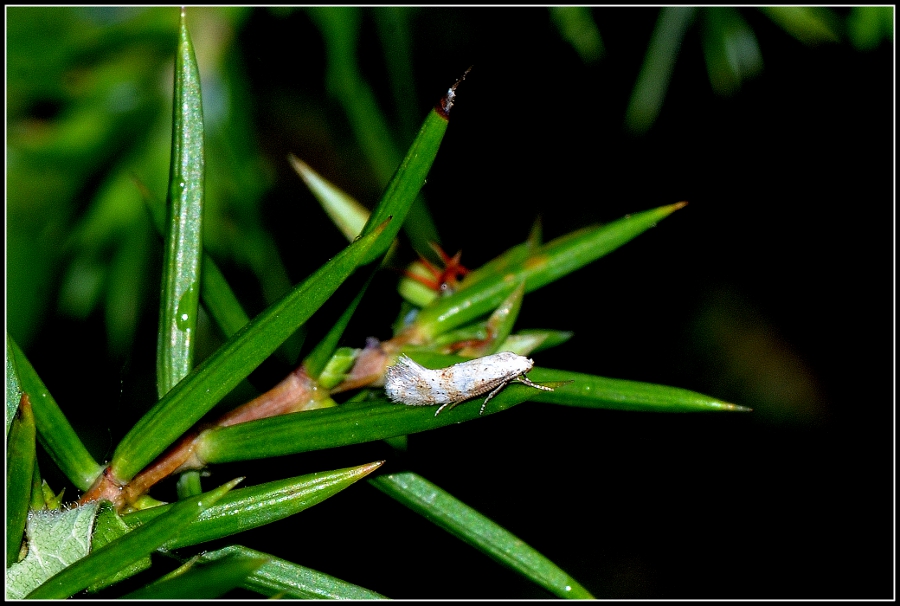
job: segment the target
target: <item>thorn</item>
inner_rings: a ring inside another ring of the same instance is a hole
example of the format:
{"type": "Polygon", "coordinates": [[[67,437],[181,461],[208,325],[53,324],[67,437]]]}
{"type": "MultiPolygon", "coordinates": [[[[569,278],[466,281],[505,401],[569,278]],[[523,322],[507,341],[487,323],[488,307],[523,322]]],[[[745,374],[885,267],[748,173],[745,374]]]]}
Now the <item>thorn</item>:
{"type": "Polygon", "coordinates": [[[471,70],[473,66],[469,66],[462,75],[448,90],[435,107],[436,112],[448,121],[449,119],[449,113],[455,102],[456,90],[459,85],[466,77],[471,70]]]}
{"type": "Polygon", "coordinates": [[[419,254],[420,261],[435,279],[431,281],[426,278],[414,274],[407,270],[402,271],[406,276],[421,283],[436,292],[449,294],[455,291],[459,284],[459,279],[471,271],[460,263],[461,251],[459,251],[451,258],[437,243],[429,242],[429,246],[438,254],[445,266],[441,271],[426,259],[423,255],[419,254]]]}

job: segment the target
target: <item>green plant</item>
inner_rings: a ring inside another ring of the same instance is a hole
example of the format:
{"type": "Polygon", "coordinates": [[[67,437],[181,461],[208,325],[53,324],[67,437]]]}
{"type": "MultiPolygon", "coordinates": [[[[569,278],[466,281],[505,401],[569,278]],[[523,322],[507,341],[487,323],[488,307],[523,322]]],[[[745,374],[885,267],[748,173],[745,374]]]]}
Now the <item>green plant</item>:
{"type": "MultiPolygon", "coordinates": [[[[411,211],[447,127],[453,94],[449,92],[429,115],[371,215],[300,162],[293,162],[307,182],[316,183],[319,200],[345,225],[351,244],[250,322],[210,255],[203,255],[203,209],[206,174],[199,73],[183,16],[177,58],[169,185],[166,210],[147,193],[147,204],[165,242],[156,367],[159,400],[117,444],[108,467],[97,463],[66,420],[21,349],[7,336],[8,537],[7,543],[8,583],[15,597],[67,597],[85,589],[99,591],[146,568],[153,558],[170,557],[185,565],[128,596],[145,598],[213,596],[234,587],[299,597],[378,597],[376,593],[236,544],[191,559],[185,555],[192,546],[276,521],[314,505],[379,469],[381,461],[234,489],[236,480],[204,493],[198,471],[207,464],[260,459],[386,439],[400,451],[406,435],[479,418],[476,401],[435,416],[432,409],[391,405],[376,384],[400,351],[435,369],[460,360],[509,349],[523,355],[563,343],[569,334],[556,330],[512,331],[524,294],[547,285],[623,245],[684,205],[676,204],[641,212],[602,226],[589,227],[543,244],[537,227],[528,239],[457,281],[443,271],[433,288],[422,288],[407,279],[400,286],[407,303],[391,339],[362,349],[338,348],[340,338],[366,290],[369,276],[375,273],[402,226],[415,232],[420,223],[403,220],[411,211]],[[195,424],[323,308],[336,305],[336,292],[356,296],[321,340],[304,354],[302,364],[274,389],[202,427],[195,424]],[[36,438],[73,485],[84,492],[80,506],[59,512],[61,498],[46,486],[35,462],[36,438]],[[200,301],[228,340],[196,366],[193,362],[200,301]],[[178,503],[164,505],[146,494],[158,481],[180,472],[178,503]],[[61,556],[56,570],[43,567],[40,550],[53,550],[61,556]],[[18,563],[28,510],[37,511],[28,520],[28,556],[18,563]],[[359,391],[339,406],[330,396],[353,389],[359,391]],[[439,296],[446,284],[455,292],[439,296]]],[[[590,597],[588,592],[554,564],[484,516],[416,473],[404,471],[369,478],[375,487],[559,597],[590,597]]],[[[539,392],[511,384],[492,400],[486,414],[503,411],[527,400],[593,408],[661,411],[742,410],[735,406],[685,390],[536,367],[531,379],[556,386],[554,392],[539,392]]],[[[418,233],[410,239],[427,241],[428,235],[418,233]]],[[[449,259],[451,275],[459,262],[449,259]]]]}
{"type": "MultiPolygon", "coordinates": [[[[662,106],[682,41],[695,20],[700,24],[703,53],[711,86],[718,95],[727,96],[738,90],[743,82],[753,77],[763,69],[762,54],[754,30],[735,7],[664,7],[660,12],[636,83],[631,96],[625,118],[627,127],[634,132],[644,132],[652,126],[662,106]]],[[[788,34],[808,46],[839,42],[845,25],[831,9],[819,7],[788,7],[772,6],[757,9],[788,34]]],[[[892,38],[891,11],[882,7],[854,7],[846,25],[852,43],[859,49],[875,47],[880,40],[892,38]]]]}

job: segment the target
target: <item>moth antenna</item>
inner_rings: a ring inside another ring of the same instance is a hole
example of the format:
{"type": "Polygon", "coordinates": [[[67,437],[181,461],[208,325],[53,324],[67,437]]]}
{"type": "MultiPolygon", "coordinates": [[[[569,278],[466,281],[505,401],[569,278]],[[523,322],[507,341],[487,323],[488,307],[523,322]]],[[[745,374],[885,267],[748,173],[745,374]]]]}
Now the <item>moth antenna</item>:
{"type": "Polygon", "coordinates": [[[531,387],[542,390],[551,392],[555,389],[533,382],[523,376],[517,377],[515,380],[524,384],[531,387]]]}

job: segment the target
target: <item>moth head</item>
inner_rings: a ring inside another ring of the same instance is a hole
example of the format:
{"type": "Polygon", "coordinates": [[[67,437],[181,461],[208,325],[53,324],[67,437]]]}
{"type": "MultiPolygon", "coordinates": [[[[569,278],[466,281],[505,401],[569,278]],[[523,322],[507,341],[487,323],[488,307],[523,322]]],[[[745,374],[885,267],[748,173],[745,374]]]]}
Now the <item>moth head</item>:
{"type": "Polygon", "coordinates": [[[510,375],[514,371],[519,371],[515,374],[523,374],[531,370],[534,365],[533,360],[508,351],[498,353],[491,357],[495,358],[497,362],[510,371],[510,375]]]}

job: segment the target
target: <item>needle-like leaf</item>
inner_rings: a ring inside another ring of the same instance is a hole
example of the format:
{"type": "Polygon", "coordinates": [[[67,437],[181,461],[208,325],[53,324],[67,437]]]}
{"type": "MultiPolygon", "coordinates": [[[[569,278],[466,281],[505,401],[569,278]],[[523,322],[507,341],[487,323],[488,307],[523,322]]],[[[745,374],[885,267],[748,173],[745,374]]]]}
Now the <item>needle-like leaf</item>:
{"type": "Polygon", "coordinates": [[[143,600],[187,600],[212,599],[220,596],[232,589],[239,587],[257,570],[267,561],[264,557],[254,558],[227,557],[207,565],[197,566],[195,561],[191,561],[163,578],[149,585],[125,595],[120,599],[143,600]]]}
{"type": "Polygon", "coordinates": [[[28,395],[23,395],[10,432],[7,447],[6,512],[6,568],[17,561],[24,533],[32,488],[36,454],[35,447],[35,425],[28,395]]]}
{"type": "Polygon", "coordinates": [[[225,495],[240,480],[236,479],[204,495],[179,502],[164,514],[155,519],[94,551],[50,578],[26,597],[33,599],[62,599],[70,596],[130,565],[146,556],[177,534],[204,511],[225,495]]]}
{"type": "Polygon", "coordinates": [[[558,597],[573,599],[593,599],[592,595],[569,575],[540,553],[488,518],[437,486],[414,473],[407,472],[385,475],[371,479],[370,483],[377,488],[495,560],[540,585],[558,597]]]}
{"type": "MultiPolygon", "coordinates": [[[[304,510],[338,493],[383,465],[383,460],[355,467],[310,474],[266,483],[233,491],[207,510],[181,532],[166,543],[166,548],[171,549],[198,544],[227,536],[276,521],[304,510]]],[[[130,526],[137,527],[157,518],[178,505],[163,505],[123,515],[122,520],[130,526]]]]}
{"type": "Polygon", "coordinates": [[[420,312],[408,330],[425,341],[496,309],[523,279],[526,293],[542,287],[574,271],[616,249],[652,227],[658,222],[687,204],[682,202],[630,215],[608,224],[579,230],[556,239],[529,253],[527,247],[515,249],[517,254],[508,256],[505,261],[494,266],[497,270],[491,277],[479,272],[476,283],[462,288],[452,295],[440,298],[420,312]]]}
{"type": "Polygon", "coordinates": [[[113,473],[120,481],[129,480],[197,421],[213,406],[251,372],[318,309],[356,268],[371,245],[382,233],[380,228],[351,244],[279,301],[268,308],[232,337],[159,401],[132,429],[119,444],[112,458],[113,473]]]}
{"type": "Polygon", "coordinates": [[[103,469],[90,454],[60,409],[28,359],[12,338],[8,336],[8,343],[15,357],[22,390],[29,395],[39,439],[41,444],[68,479],[81,490],[87,490],[103,469]]]}
{"type": "Polygon", "coordinates": [[[192,44],[186,24],[185,11],[182,7],[180,23],[178,51],[176,55],[172,139],[168,203],[168,217],[166,228],[157,353],[157,393],[161,397],[192,370],[200,292],[200,271],[202,251],[202,225],[204,181],[204,136],[200,78],[192,44]]]}
{"type": "Polygon", "coordinates": [[[280,596],[297,599],[344,599],[363,600],[386,599],[381,594],[291,562],[238,545],[233,545],[217,551],[207,552],[200,557],[201,561],[213,561],[227,557],[258,559],[265,558],[266,562],[247,577],[241,585],[246,589],[254,591],[270,597],[280,596]]]}

